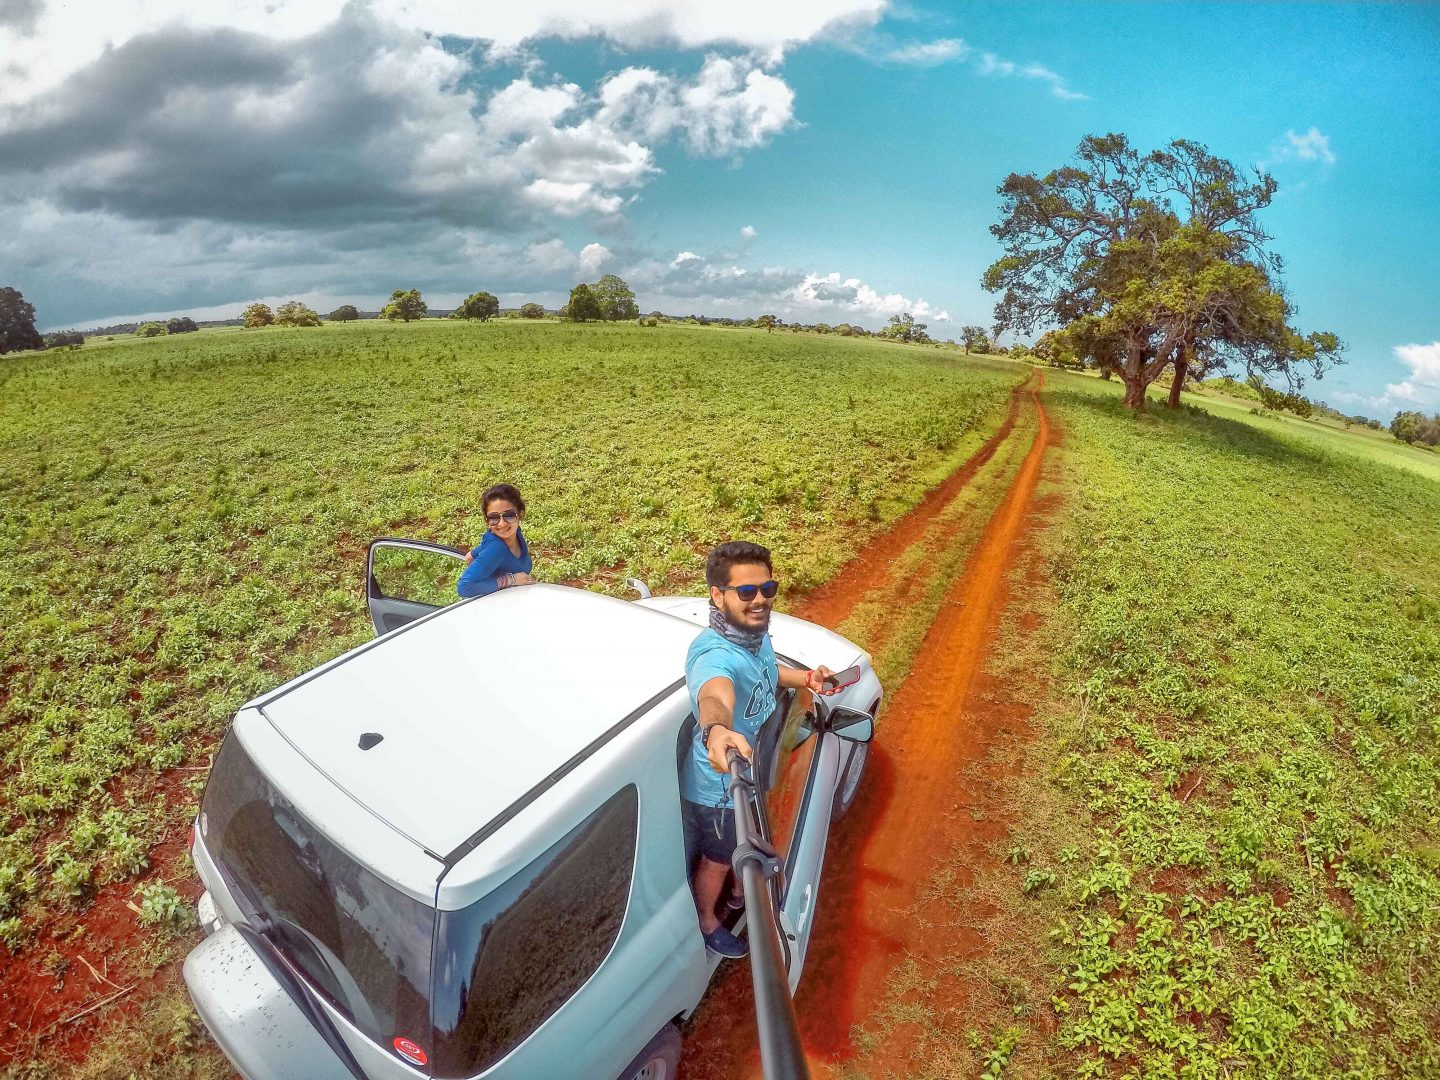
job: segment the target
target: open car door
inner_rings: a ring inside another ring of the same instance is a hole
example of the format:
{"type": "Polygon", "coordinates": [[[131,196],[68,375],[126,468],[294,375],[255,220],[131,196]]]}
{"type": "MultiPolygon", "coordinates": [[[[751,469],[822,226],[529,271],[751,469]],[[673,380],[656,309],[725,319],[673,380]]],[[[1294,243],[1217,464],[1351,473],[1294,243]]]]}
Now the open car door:
{"type": "Polygon", "coordinates": [[[367,555],[366,578],[366,596],[369,613],[377,635],[383,635],[457,601],[456,583],[468,552],[442,545],[401,538],[381,538],[371,542],[367,555]]]}

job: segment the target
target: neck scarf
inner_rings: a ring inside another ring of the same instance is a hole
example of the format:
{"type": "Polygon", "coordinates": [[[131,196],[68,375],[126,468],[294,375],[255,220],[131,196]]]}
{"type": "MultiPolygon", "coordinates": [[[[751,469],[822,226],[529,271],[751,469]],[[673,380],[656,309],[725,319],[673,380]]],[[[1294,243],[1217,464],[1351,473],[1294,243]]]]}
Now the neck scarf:
{"type": "Polygon", "coordinates": [[[745,649],[753,655],[758,655],[761,645],[766,634],[766,630],[748,631],[734,626],[721,610],[711,605],[709,613],[710,627],[720,634],[727,640],[745,649]]]}

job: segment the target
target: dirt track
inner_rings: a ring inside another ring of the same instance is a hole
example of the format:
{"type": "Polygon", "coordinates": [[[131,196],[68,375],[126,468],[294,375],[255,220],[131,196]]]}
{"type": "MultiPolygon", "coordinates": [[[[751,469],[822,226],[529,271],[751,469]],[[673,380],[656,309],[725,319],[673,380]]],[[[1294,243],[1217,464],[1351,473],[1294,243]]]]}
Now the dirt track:
{"type": "MultiPolygon", "coordinates": [[[[932,871],[937,854],[949,851],[970,822],[956,813],[958,778],[966,765],[983,757],[987,749],[980,728],[962,722],[966,700],[987,650],[987,639],[1009,566],[1033,500],[1051,430],[1038,394],[1044,376],[1038,373],[1027,392],[1038,423],[1031,448],[926,635],[908,678],[891,692],[857,805],[834,833],[827,858],[820,911],[797,1003],[808,1058],[817,1077],[852,1058],[851,1028],[874,1014],[895,964],[907,953],[924,956],[927,942],[906,912],[932,871]]],[[[850,563],[798,613],[828,625],[837,626],[901,551],[918,538],[1014,429],[1021,394],[1018,389],[1005,424],[980,451],[900,522],[850,563]]],[[[688,1080],[760,1076],[748,967],[734,963],[723,970],[689,1028],[681,1076],[688,1080]]]]}

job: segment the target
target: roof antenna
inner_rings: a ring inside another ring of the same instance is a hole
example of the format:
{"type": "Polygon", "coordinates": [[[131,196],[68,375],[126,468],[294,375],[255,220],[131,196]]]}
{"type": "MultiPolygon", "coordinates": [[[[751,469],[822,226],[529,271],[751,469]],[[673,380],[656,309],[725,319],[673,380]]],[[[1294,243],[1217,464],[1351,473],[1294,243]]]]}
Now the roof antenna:
{"type": "Polygon", "coordinates": [[[378,733],[368,732],[361,735],[358,743],[360,750],[368,750],[383,741],[384,736],[378,733]]]}

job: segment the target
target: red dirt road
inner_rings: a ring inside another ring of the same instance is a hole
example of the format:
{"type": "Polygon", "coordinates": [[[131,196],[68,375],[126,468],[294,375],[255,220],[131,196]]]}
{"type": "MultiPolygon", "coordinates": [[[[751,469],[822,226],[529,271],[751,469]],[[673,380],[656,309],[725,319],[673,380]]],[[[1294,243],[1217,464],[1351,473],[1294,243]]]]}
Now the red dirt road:
{"type": "MultiPolygon", "coordinates": [[[[908,953],[925,954],[924,933],[906,913],[934,869],[936,856],[948,852],[969,822],[955,815],[960,774],[988,750],[978,729],[961,722],[969,692],[986,653],[992,619],[1033,501],[1051,431],[1038,392],[1043,385],[1043,373],[1029,392],[1038,423],[1033,444],[927,634],[907,679],[890,697],[857,804],[831,837],[818,920],[796,1004],[807,1054],[817,1077],[852,1057],[851,1028],[874,1014],[894,966],[908,953]]],[[[745,964],[726,965],[689,1028],[681,1074],[687,1080],[760,1076],[749,972],[745,964]]],[[[849,565],[801,614],[834,625],[849,612],[841,597],[857,601],[882,567],[906,548],[983,463],[973,459],[889,533],[849,565]]],[[[1020,389],[1004,427],[980,452],[988,458],[1013,428],[1020,389]]]]}

